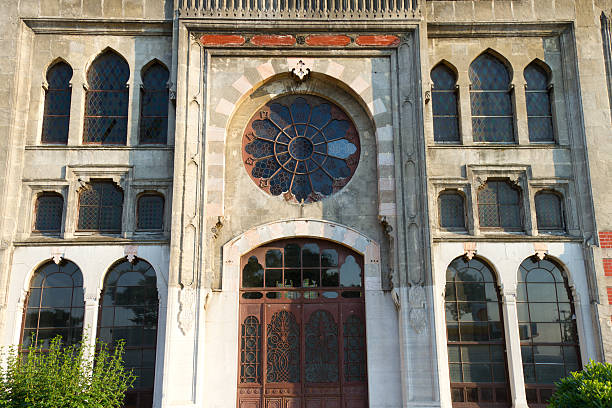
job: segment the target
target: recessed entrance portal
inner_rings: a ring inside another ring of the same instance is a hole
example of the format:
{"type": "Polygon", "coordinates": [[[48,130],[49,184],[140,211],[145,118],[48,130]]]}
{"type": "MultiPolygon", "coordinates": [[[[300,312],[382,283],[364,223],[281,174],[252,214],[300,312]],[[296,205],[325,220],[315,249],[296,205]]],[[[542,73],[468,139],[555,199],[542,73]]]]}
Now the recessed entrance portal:
{"type": "Polygon", "coordinates": [[[240,323],[238,394],[238,408],[364,408],[368,405],[367,390],[366,349],[363,280],[363,257],[345,247],[328,241],[308,239],[288,239],[265,244],[241,258],[240,323]]]}

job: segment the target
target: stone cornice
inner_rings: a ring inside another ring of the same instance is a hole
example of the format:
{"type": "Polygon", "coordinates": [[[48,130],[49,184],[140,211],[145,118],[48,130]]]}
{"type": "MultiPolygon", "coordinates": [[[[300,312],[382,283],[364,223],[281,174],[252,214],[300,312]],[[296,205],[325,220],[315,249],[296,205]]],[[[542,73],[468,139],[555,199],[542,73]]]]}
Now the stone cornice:
{"type": "Polygon", "coordinates": [[[430,38],[462,38],[471,37],[475,38],[492,37],[522,37],[529,36],[533,37],[554,36],[559,35],[572,26],[573,22],[569,21],[554,21],[530,22],[508,21],[501,21],[497,22],[427,22],[427,36],[430,38]]]}
{"type": "Polygon", "coordinates": [[[149,36],[172,36],[172,20],[118,19],[56,18],[23,18],[22,20],[35,34],[64,34],[87,35],[119,35],[130,36],[134,35],[149,36]]]}

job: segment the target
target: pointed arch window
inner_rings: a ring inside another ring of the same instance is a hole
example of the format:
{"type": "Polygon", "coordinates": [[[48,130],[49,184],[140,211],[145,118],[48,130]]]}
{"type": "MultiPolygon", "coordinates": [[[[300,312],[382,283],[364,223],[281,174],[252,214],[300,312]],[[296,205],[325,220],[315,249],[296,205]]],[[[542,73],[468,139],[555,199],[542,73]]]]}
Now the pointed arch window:
{"type": "Polygon", "coordinates": [[[39,195],[37,199],[35,213],[36,213],[34,230],[43,233],[59,233],[61,229],[64,199],[60,194],[46,192],[39,195]]]}
{"type": "Polygon", "coordinates": [[[84,128],[84,143],[97,144],[113,144],[126,145],[129,93],[127,82],[130,74],[127,62],[115,52],[108,50],[96,58],[89,69],[87,75],[88,89],[86,93],[86,106],[84,128]]]}
{"type": "Polygon", "coordinates": [[[530,142],[554,142],[554,137],[552,117],[551,101],[549,89],[549,78],[548,74],[544,69],[534,62],[527,66],[524,71],[524,77],[526,81],[526,101],[528,121],[529,137],[530,142]]]}
{"type": "Polygon", "coordinates": [[[24,312],[24,322],[22,336],[22,344],[25,349],[30,345],[32,340],[41,343],[42,348],[47,348],[54,337],[61,335],[63,344],[74,344],[82,338],[84,309],[83,277],[80,270],[75,263],[62,259],[58,264],[50,261],[39,267],[32,277],[26,305],[24,312]]]}
{"type": "Polygon", "coordinates": [[[440,62],[431,72],[431,79],[433,83],[432,90],[432,103],[434,130],[434,142],[460,142],[457,101],[456,75],[449,67],[440,62]]]}
{"type": "Polygon", "coordinates": [[[543,408],[554,391],[554,382],[574,371],[581,369],[581,363],[573,299],[565,273],[551,260],[532,257],[523,261],[519,268],[519,282],[517,288],[517,308],[524,375],[528,404],[541,404],[543,408]]]}
{"type": "Polygon", "coordinates": [[[69,127],[71,100],[71,86],[70,81],[74,72],[68,63],[62,62],[58,62],[48,69],[46,76],[48,86],[45,93],[45,100],[41,141],[45,144],[67,144],[69,127]]]}
{"type": "Polygon", "coordinates": [[[155,271],[149,263],[141,259],[136,258],[134,262],[123,261],[116,264],[109,271],[105,279],[99,307],[98,336],[105,343],[112,344],[121,339],[125,339],[125,354],[124,359],[126,368],[133,371],[137,378],[133,388],[126,393],[125,406],[137,408],[150,408],[153,402],[158,316],[158,296],[155,271]]]}
{"type": "Polygon", "coordinates": [[[510,407],[510,399],[501,304],[501,300],[496,280],[490,268],[484,263],[476,258],[469,260],[462,257],[455,260],[447,267],[445,298],[446,321],[448,341],[448,351],[452,401],[454,407],[476,407],[481,406],[510,407]]]}
{"type": "Polygon", "coordinates": [[[79,206],[78,229],[85,231],[94,231],[116,233],[121,232],[121,227],[123,203],[123,192],[116,186],[114,182],[100,180],[89,183],[87,187],[80,192],[79,197],[79,206]]]}
{"type": "Polygon", "coordinates": [[[169,73],[168,69],[160,63],[156,61],[146,68],[142,75],[141,100],[141,111],[139,141],[142,144],[167,144],[169,91],[168,87],[169,73]]]}
{"type": "Polygon", "coordinates": [[[519,190],[513,187],[509,182],[502,180],[488,180],[482,188],[480,188],[477,194],[479,218],[480,228],[495,228],[510,231],[517,231],[522,230],[521,204],[520,206],[521,196],[519,190]]]}
{"type": "Polygon", "coordinates": [[[473,136],[474,142],[486,142],[509,143],[514,142],[513,112],[510,82],[510,76],[507,69],[501,61],[489,54],[485,53],[481,55],[472,62],[469,68],[469,76],[471,83],[471,90],[470,94],[472,119],[473,136]]]}

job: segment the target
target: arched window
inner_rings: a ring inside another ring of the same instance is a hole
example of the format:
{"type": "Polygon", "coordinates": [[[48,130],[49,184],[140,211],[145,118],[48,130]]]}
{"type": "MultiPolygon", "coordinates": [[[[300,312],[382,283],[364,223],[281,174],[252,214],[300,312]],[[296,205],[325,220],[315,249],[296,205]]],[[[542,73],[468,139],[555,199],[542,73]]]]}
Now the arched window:
{"type": "Polygon", "coordinates": [[[58,144],[67,144],[68,139],[71,99],[71,87],[70,83],[73,73],[72,67],[64,62],[58,62],[48,69],[46,76],[48,87],[45,94],[45,101],[41,143],[58,144]]]}
{"type": "Polygon", "coordinates": [[[510,399],[500,294],[492,271],[486,264],[476,258],[469,260],[462,257],[454,260],[448,267],[446,277],[445,305],[448,342],[448,350],[452,400],[455,407],[501,406],[510,406],[510,399]]]}
{"type": "Polygon", "coordinates": [[[534,62],[527,66],[524,71],[524,77],[526,81],[526,103],[528,120],[529,138],[530,142],[554,142],[551,105],[549,90],[548,91],[549,78],[547,73],[544,69],[534,62]]]}
{"type": "Polygon", "coordinates": [[[556,264],[547,259],[541,260],[534,257],[525,260],[519,267],[519,281],[517,289],[517,307],[524,376],[528,403],[545,405],[554,390],[554,382],[574,371],[579,370],[581,365],[574,306],[572,297],[565,274],[556,264]]]}
{"type": "Polygon", "coordinates": [[[39,195],[37,199],[35,213],[36,217],[34,229],[38,232],[48,233],[59,232],[61,228],[63,209],[63,198],[60,194],[54,193],[44,193],[39,195]]]}
{"type": "Polygon", "coordinates": [[[153,402],[153,392],[155,372],[156,347],[158,316],[158,295],[156,283],[156,275],[152,266],[146,261],[137,258],[134,262],[123,261],[116,264],[112,267],[106,276],[100,302],[98,333],[99,339],[108,344],[112,344],[121,339],[125,340],[125,354],[124,359],[126,368],[133,371],[137,378],[134,385],[134,389],[129,390],[126,395],[125,407],[150,408],[153,402]]]}
{"type": "Polygon", "coordinates": [[[492,55],[486,53],[481,55],[472,62],[469,69],[469,76],[471,83],[471,102],[473,138],[477,142],[501,142],[505,143],[514,142],[513,117],[512,101],[510,87],[510,76],[504,64],[492,55]]]}
{"type": "Polygon", "coordinates": [[[463,196],[457,192],[449,191],[443,191],[439,196],[439,219],[440,227],[452,230],[465,230],[465,209],[463,196]]]}
{"type": "Polygon", "coordinates": [[[158,194],[143,194],[138,198],[137,217],[137,230],[163,230],[164,197],[158,194]]]}
{"type": "Polygon", "coordinates": [[[140,131],[139,138],[139,143],[144,144],[165,144],[167,141],[169,89],[168,90],[169,71],[160,62],[154,62],[142,73],[141,104],[140,131]]]}
{"type": "Polygon", "coordinates": [[[459,134],[457,100],[456,75],[450,68],[441,63],[436,66],[431,72],[431,79],[433,83],[432,90],[432,103],[434,130],[434,141],[439,142],[460,142],[459,134]]]}
{"type": "Polygon", "coordinates": [[[93,181],[84,189],[79,193],[79,206],[78,229],[103,232],[121,232],[121,227],[123,203],[123,192],[111,181],[93,181]]]}
{"type": "Polygon", "coordinates": [[[74,344],[82,338],[84,309],[83,277],[80,270],[76,264],[66,260],[61,260],[59,264],[50,261],[41,266],[34,274],[30,283],[30,288],[25,308],[22,341],[23,347],[27,348],[33,340],[40,343],[43,348],[47,348],[54,337],[61,335],[63,344],[74,344]]]}
{"type": "Polygon", "coordinates": [[[564,231],[565,227],[563,214],[562,199],[558,194],[550,191],[542,191],[535,195],[535,202],[538,231],[564,231]]]}
{"type": "Polygon", "coordinates": [[[99,144],[126,144],[129,95],[127,83],[130,74],[127,62],[115,52],[108,50],[96,58],[87,73],[88,89],[86,93],[86,106],[84,128],[84,143],[99,144]]]}
{"type": "Polygon", "coordinates": [[[522,230],[522,223],[520,199],[520,192],[506,181],[500,180],[488,180],[484,186],[480,188],[477,194],[479,218],[480,228],[495,228],[513,231],[522,230]]]}

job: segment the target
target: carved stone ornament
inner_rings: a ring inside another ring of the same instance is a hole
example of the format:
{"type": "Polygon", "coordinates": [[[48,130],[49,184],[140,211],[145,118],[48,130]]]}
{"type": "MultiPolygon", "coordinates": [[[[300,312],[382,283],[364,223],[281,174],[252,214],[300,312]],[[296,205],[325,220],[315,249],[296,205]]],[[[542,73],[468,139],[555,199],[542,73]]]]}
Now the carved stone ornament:
{"type": "Polygon", "coordinates": [[[185,336],[192,328],[194,323],[195,317],[195,312],[194,308],[196,295],[195,290],[191,287],[183,287],[179,293],[179,312],[178,319],[179,327],[185,336]]]}
{"type": "Polygon", "coordinates": [[[311,70],[310,64],[309,64],[302,59],[299,59],[294,66],[290,70],[293,75],[299,79],[299,81],[302,81],[310,74],[311,70]]]}
{"type": "Polygon", "coordinates": [[[477,251],[475,242],[465,242],[464,245],[464,255],[468,260],[472,260],[477,251]]]}
{"type": "Polygon", "coordinates": [[[539,260],[543,260],[548,252],[548,245],[545,243],[533,243],[534,247],[535,255],[539,260]]]}
{"type": "Polygon", "coordinates": [[[425,330],[426,324],[426,311],[425,307],[426,301],[426,295],[423,286],[419,284],[413,284],[409,289],[409,304],[410,308],[409,315],[409,321],[414,330],[419,334],[425,330]]]}
{"type": "Polygon", "coordinates": [[[124,247],[124,254],[127,258],[128,262],[133,263],[138,254],[138,247],[133,245],[129,245],[124,247]]]}
{"type": "Polygon", "coordinates": [[[55,247],[51,247],[51,256],[55,264],[59,264],[62,260],[64,257],[64,248],[55,247]]]}

